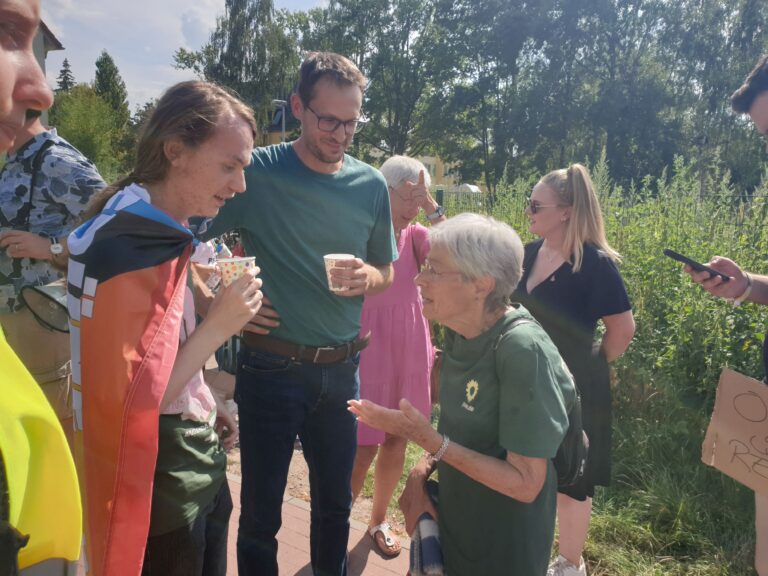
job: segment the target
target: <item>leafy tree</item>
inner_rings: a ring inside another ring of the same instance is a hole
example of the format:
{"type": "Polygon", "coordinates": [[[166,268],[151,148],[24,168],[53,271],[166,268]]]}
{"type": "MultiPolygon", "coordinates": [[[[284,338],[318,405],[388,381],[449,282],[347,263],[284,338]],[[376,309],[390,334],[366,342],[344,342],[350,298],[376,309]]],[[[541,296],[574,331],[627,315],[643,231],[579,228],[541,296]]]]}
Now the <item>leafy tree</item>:
{"type": "Polygon", "coordinates": [[[127,90],[124,82],[114,61],[107,51],[103,50],[96,62],[96,71],[94,85],[95,92],[104,99],[115,112],[116,127],[119,129],[125,126],[129,119],[130,115],[127,99],[127,90]]]}
{"type": "Polygon", "coordinates": [[[286,96],[295,80],[299,64],[299,56],[296,49],[297,39],[288,35],[284,13],[275,13],[272,0],[226,0],[224,16],[218,17],[216,27],[207,43],[198,51],[178,50],[174,56],[176,68],[193,70],[207,80],[214,81],[227,86],[234,90],[259,113],[260,118],[264,121],[271,106],[271,99],[286,96]]]}
{"type": "Polygon", "coordinates": [[[116,113],[108,103],[98,94],[94,88],[86,84],[77,84],[70,91],[60,94],[50,112],[50,123],[56,127],[59,134],[70,142],[95,164],[106,181],[114,180],[122,170],[115,147],[116,113]]]}
{"type": "Polygon", "coordinates": [[[59,75],[57,81],[57,92],[67,92],[75,86],[76,82],[67,58],[65,58],[59,75]]]}
{"type": "Polygon", "coordinates": [[[157,99],[152,99],[141,105],[137,105],[136,109],[133,115],[132,115],[130,123],[133,130],[138,133],[154,111],[157,103],[157,99]]]}

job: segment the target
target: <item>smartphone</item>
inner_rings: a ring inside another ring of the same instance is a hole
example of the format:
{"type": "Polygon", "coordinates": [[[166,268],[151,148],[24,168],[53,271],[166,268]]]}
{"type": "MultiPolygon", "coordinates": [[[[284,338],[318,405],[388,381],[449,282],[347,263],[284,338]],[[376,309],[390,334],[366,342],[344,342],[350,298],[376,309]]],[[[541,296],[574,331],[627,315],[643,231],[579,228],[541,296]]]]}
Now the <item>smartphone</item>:
{"type": "Polygon", "coordinates": [[[688,265],[693,269],[699,272],[707,271],[711,277],[720,276],[723,282],[729,282],[730,277],[714,269],[689,258],[670,249],[664,249],[663,253],[667,256],[673,259],[688,265]]]}

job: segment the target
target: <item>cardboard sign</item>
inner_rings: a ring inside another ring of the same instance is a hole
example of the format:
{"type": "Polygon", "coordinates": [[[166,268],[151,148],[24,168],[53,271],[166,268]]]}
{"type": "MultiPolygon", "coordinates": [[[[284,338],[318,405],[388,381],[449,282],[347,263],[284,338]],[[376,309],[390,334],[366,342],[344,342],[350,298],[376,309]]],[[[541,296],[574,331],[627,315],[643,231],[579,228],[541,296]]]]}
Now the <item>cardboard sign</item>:
{"type": "Polygon", "coordinates": [[[726,368],[721,374],[717,390],[715,406],[702,448],[702,462],[717,469],[760,494],[768,494],[768,385],[726,368]]]}

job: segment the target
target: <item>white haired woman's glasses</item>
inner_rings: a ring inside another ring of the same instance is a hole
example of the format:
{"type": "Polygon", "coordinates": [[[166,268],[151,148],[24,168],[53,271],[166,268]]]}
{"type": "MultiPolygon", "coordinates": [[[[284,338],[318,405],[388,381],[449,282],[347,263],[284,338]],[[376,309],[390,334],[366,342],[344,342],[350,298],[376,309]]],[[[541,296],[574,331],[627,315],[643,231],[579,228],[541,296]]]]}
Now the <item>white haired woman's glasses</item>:
{"type": "Polygon", "coordinates": [[[454,275],[458,275],[462,276],[464,273],[457,271],[451,271],[439,272],[434,269],[428,259],[424,263],[420,269],[420,275],[427,279],[439,279],[446,276],[454,275]]]}

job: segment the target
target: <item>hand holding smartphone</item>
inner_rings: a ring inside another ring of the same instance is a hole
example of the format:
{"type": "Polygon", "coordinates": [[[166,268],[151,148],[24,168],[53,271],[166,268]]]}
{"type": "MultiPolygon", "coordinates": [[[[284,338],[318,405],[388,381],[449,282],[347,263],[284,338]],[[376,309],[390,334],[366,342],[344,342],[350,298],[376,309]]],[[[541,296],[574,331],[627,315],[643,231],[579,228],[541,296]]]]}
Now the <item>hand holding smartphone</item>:
{"type": "Polygon", "coordinates": [[[664,249],[663,253],[667,256],[682,263],[686,264],[698,272],[709,272],[710,277],[719,276],[723,282],[728,282],[731,278],[725,274],[718,271],[710,267],[700,263],[674,251],[670,249],[664,249]]]}

